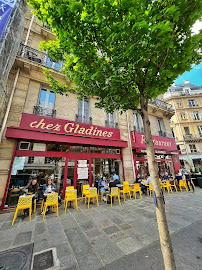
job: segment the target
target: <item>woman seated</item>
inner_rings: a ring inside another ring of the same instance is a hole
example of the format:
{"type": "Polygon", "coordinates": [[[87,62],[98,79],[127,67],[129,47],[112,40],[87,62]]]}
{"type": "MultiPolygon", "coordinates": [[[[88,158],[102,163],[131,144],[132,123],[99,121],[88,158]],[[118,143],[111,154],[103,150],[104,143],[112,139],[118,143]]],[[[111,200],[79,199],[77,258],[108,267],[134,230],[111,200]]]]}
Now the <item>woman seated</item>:
{"type": "MultiPolygon", "coordinates": [[[[49,178],[48,179],[46,183],[47,184],[44,184],[42,192],[43,194],[43,199],[45,203],[46,201],[46,200],[48,193],[56,192],[57,188],[56,190],[56,186],[54,182],[53,184],[53,179],[49,178]]],[[[49,208],[45,211],[47,212],[51,210],[48,209],[51,207],[47,207],[49,208]]]]}
{"type": "Polygon", "coordinates": [[[100,193],[102,190],[103,194],[103,199],[106,200],[106,195],[109,190],[109,184],[107,180],[106,181],[106,177],[104,177],[101,179],[100,180],[98,184],[98,188],[100,193]]]}

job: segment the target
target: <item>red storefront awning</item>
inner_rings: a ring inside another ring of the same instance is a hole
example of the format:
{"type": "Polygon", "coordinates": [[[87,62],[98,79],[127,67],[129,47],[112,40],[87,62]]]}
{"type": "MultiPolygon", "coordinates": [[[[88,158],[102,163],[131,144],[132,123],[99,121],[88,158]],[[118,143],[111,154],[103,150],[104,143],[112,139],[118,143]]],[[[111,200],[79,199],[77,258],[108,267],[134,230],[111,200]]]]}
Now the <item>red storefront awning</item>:
{"type": "Polygon", "coordinates": [[[5,136],[8,138],[17,139],[30,140],[48,142],[63,143],[67,143],[83,145],[94,145],[98,146],[115,147],[120,148],[129,146],[128,145],[127,141],[119,140],[108,139],[98,138],[94,138],[76,135],[71,135],[45,132],[41,131],[29,130],[24,129],[15,127],[8,127],[5,136]]]}

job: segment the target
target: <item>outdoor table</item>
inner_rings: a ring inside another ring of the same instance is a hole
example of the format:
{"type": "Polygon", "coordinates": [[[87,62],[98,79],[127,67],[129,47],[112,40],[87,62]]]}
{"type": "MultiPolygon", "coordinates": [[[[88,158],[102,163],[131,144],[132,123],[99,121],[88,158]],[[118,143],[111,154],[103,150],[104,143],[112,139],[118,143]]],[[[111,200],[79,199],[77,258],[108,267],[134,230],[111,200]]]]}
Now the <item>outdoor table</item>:
{"type": "Polygon", "coordinates": [[[119,187],[123,187],[125,185],[121,184],[117,184],[116,186],[119,187]]]}
{"type": "Polygon", "coordinates": [[[129,186],[134,186],[134,184],[129,184],[129,186]]]}
{"type": "Polygon", "coordinates": [[[68,189],[70,190],[65,190],[65,192],[72,192],[78,190],[76,189],[68,189]]]}
{"type": "Polygon", "coordinates": [[[86,190],[95,189],[97,187],[89,187],[87,188],[86,189],[86,190]]]}

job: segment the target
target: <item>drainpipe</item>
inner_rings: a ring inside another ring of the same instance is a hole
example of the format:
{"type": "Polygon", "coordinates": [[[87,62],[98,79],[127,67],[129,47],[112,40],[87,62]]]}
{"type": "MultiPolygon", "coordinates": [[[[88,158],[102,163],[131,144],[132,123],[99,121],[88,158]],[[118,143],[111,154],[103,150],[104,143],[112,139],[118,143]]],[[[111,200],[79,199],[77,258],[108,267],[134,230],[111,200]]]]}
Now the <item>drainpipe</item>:
{"type": "Polygon", "coordinates": [[[0,132],[0,141],[1,143],[2,139],[6,125],[10,109],[12,103],[13,97],[16,87],[17,82],[18,80],[20,69],[21,68],[18,68],[15,78],[12,90],[10,96],[6,111],[2,125],[0,132]]]}
{"type": "Polygon", "coordinates": [[[32,15],[31,22],[30,23],[26,37],[24,45],[26,46],[28,42],[29,37],[31,29],[34,19],[34,15],[32,15]]]}
{"type": "Polygon", "coordinates": [[[134,181],[136,176],[135,171],[134,163],[133,154],[132,147],[131,138],[130,131],[129,122],[128,111],[126,111],[127,122],[128,136],[129,146],[131,154],[132,164],[132,166],[134,178],[134,181]]]}

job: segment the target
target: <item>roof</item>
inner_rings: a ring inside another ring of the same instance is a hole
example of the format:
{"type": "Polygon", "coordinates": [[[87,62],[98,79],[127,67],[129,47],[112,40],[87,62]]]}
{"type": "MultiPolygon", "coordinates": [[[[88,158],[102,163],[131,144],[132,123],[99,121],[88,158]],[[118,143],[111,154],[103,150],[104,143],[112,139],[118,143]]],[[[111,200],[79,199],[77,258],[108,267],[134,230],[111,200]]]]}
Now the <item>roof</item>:
{"type": "Polygon", "coordinates": [[[190,88],[188,89],[193,90],[202,89],[202,86],[200,86],[187,82],[188,83],[180,84],[172,85],[168,88],[168,92],[183,91],[184,88],[190,88]]]}

